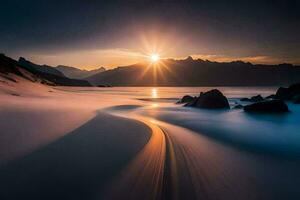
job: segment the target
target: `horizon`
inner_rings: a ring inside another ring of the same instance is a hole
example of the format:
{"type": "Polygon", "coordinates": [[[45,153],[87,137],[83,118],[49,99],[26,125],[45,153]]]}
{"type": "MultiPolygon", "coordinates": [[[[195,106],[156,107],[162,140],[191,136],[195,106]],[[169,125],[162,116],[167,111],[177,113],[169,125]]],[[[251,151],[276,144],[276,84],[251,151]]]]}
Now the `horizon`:
{"type": "Polygon", "coordinates": [[[74,66],[78,68],[91,70],[101,66],[108,68],[134,64],[144,60],[150,54],[157,53],[163,58],[183,58],[190,55],[195,59],[199,59],[223,62],[225,61],[240,60],[257,64],[268,64],[289,63],[300,66],[300,41],[299,2],[291,0],[282,2],[256,1],[228,4],[221,1],[156,1],[146,0],[142,1],[118,2],[95,1],[91,2],[72,1],[72,5],[68,2],[48,1],[43,3],[33,0],[22,2],[13,0],[3,5],[0,10],[0,21],[4,28],[0,33],[1,50],[11,57],[15,58],[21,55],[34,62],[54,66],[59,65],[74,66]]]}
{"type": "MultiPolygon", "coordinates": [[[[300,65],[300,64],[296,64],[284,62],[272,63],[256,63],[255,60],[257,59],[251,59],[247,60],[243,59],[235,59],[231,60],[228,58],[213,59],[197,57],[196,58],[191,55],[190,55],[186,57],[172,58],[171,57],[165,58],[159,58],[159,60],[164,61],[171,59],[172,60],[176,61],[180,61],[188,59],[190,56],[194,61],[201,60],[202,60],[206,62],[228,63],[235,62],[240,62],[249,63],[253,65],[263,65],[268,66],[286,64],[290,64],[294,66],[295,67],[299,67],[300,65]]],[[[138,62],[125,65],[120,65],[109,67],[105,66],[83,67],[74,66],[61,64],[56,65],[52,65],[45,63],[41,63],[35,62],[35,61],[22,56],[18,56],[20,57],[10,57],[18,61],[20,58],[24,58],[26,60],[38,65],[46,65],[55,68],[60,66],[77,68],[77,69],[90,71],[95,70],[102,68],[105,68],[105,70],[110,70],[115,69],[121,67],[125,67],[135,65],[143,64],[147,63],[151,63],[151,62],[150,58],[145,58],[142,60],[138,62]]],[[[9,56],[4,53],[3,54],[7,56],[9,56]]]]}

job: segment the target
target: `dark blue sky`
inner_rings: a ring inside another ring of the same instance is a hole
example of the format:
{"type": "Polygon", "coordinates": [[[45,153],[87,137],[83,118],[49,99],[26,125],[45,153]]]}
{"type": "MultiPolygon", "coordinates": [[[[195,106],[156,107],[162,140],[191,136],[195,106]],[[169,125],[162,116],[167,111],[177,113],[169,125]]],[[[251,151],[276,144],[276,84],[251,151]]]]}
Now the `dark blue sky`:
{"type": "MultiPolygon", "coordinates": [[[[19,1],[14,0],[6,1],[2,0],[0,8],[0,37],[1,51],[14,57],[21,56],[26,56],[38,62],[45,62],[49,64],[56,64],[55,60],[62,62],[79,66],[114,65],[120,65],[113,59],[118,59],[125,62],[116,54],[128,55],[125,53],[135,54],[147,49],[149,45],[164,46],[160,51],[168,57],[183,57],[189,55],[194,55],[200,57],[216,59],[231,59],[243,58],[259,62],[285,62],[300,63],[300,1],[200,1],[153,1],[149,0],[127,1],[68,0],[64,1],[27,0],[19,1]],[[81,62],[78,59],[84,59],[84,55],[94,61],[89,63],[81,62]],[[100,54],[98,58],[89,57],[92,51],[100,54]],[[83,55],[75,61],[70,62],[71,56],[83,55]],[[117,56],[108,57],[109,51],[117,56]]],[[[134,62],[136,58],[132,58],[130,62],[134,62]]]]}

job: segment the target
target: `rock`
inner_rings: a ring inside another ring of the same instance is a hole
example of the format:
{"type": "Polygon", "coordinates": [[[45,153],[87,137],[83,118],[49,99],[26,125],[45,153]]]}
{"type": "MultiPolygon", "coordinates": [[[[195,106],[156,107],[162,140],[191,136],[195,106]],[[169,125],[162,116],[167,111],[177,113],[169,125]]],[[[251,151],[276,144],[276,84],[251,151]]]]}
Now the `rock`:
{"type": "Polygon", "coordinates": [[[110,85],[100,84],[98,85],[96,86],[98,87],[113,87],[110,85]]]}
{"type": "Polygon", "coordinates": [[[267,101],[259,102],[244,106],[244,111],[246,112],[250,112],[267,113],[285,113],[289,111],[288,106],[283,102],[285,101],[279,100],[269,100],[271,101],[267,101]]]}
{"type": "Polygon", "coordinates": [[[289,89],[288,88],[280,87],[277,91],[275,95],[276,97],[277,98],[283,100],[290,100],[292,97],[292,95],[289,89]]]}
{"type": "Polygon", "coordinates": [[[256,102],[262,101],[265,99],[260,95],[255,96],[251,97],[251,101],[256,102]]]}
{"type": "Polygon", "coordinates": [[[185,106],[195,107],[199,108],[216,109],[229,109],[230,107],[227,99],[219,90],[215,89],[214,89],[204,93],[201,93],[199,97],[195,98],[194,99],[194,100],[186,104],[185,106]]]}
{"type": "Polygon", "coordinates": [[[300,83],[299,83],[291,85],[287,88],[281,87],[277,90],[276,95],[275,93],[276,98],[283,100],[292,100],[295,96],[300,95],[300,83]]]}
{"type": "Polygon", "coordinates": [[[186,95],[182,97],[181,100],[180,99],[177,103],[179,104],[184,103],[188,103],[193,101],[198,97],[193,97],[189,95],[186,95]]]}
{"type": "Polygon", "coordinates": [[[293,99],[293,103],[296,104],[300,104],[300,95],[296,95],[293,99]]]}
{"type": "Polygon", "coordinates": [[[241,98],[240,101],[250,101],[250,99],[248,98],[241,98]]]}
{"type": "Polygon", "coordinates": [[[244,106],[239,104],[237,105],[236,105],[232,108],[236,109],[240,109],[244,108],[244,106]]]}
{"type": "Polygon", "coordinates": [[[12,96],[22,96],[19,94],[15,93],[11,93],[12,96]]]}
{"type": "Polygon", "coordinates": [[[256,95],[258,96],[254,96],[249,99],[250,98],[244,98],[240,99],[240,101],[244,101],[255,102],[263,101],[265,99],[260,95],[256,95]]]}
{"type": "Polygon", "coordinates": [[[276,99],[276,95],[274,94],[268,96],[264,99],[276,99]]]}

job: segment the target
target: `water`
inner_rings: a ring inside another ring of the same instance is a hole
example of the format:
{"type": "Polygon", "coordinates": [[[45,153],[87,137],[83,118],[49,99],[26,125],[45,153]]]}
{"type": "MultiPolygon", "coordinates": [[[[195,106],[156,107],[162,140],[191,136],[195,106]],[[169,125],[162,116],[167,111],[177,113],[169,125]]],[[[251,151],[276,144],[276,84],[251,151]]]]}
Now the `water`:
{"type": "MultiPolygon", "coordinates": [[[[164,130],[172,141],[175,157],[169,170],[173,177],[173,171],[178,172],[177,177],[179,181],[173,184],[178,187],[177,192],[179,199],[193,198],[218,199],[299,199],[300,194],[296,185],[299,185],[300,147],[300,106],[288,102],[291,112],[283,115],[265,114],[252,114],[246,113],[241,109],[233,109],[221,111],[183,107],[182,105],[175,104],[176,100],[186,94],[197,95],[212,88],[197,87],[189,88],[110,88],[101,90],[108,94],[119,95],[124,98],[136,99],[140,107],[120,106],[116,110],[122,110],[124,117],[128,117],[132,113],[153,119],[149,121],[164,130]],[[186,176],[189,172],[193,178],[192,184],[186,176]],[[196,197],[186,195],[196,194],[196,197]]],[[[250,88],[233,87],[229,88],[219,88],[229,99],[232,105],[241,98],[260,94],[266,96],[274,93],[277,88],[250,88]]],[[[172,156],[167,156],[167,160],[172,160],[172,156]]],[[[153,149],[158,150],[159,145],[153,149]]],[[[152,159],[148,155],[147,160],[152,159]]]]}
{"type": "MultiPolygon", "coordinates": [[[[274,154],[282,156],[292,156],[300,157],[300,106],[290,103],[288,105],[291,111],[290,113],[281,115],[265,114],[250,114],[246,113],[242,110],[233,109],[226,111],[212,111],[203,109],[187,108],[174,104],[178,99],[187,94],[196,96],[201,92],[207,91],[214,88],[208,87],[116,87],[114,88],[96,88],[95,91],[115,96],[121,100],[128,98],[138,100],[138,103],[143,106],[139,110],[140,114],[178,125],[200,133],[220,142],[233,146],[255,152],[261,152],[269,154],[274,154]]],[[[243,97],[249,97],[260,94],[263,96],[267,96],[276,92],[276,88],[272,87],[220,87],[219,89],[224,95],[228,97],[230,104],[233,105],[243,97]]]]}
{"type": "MultiPolygon", "coordinates": [[[[216,88],[214,87],[113,87],[111,88],[99,88],[87,89],[83,88],[79,91],[91,91],[111,94],[120,95],[125,95],[134,96],[138,98],[180,98],[187,94],[191,95],[198,96],[200,92],[204,92],[216,88]]],[[[277,87],[217,87],[226,96],[230,98],[248,97],[260,94],[263,96],[267,96],[276,92],[277,87]]]]}

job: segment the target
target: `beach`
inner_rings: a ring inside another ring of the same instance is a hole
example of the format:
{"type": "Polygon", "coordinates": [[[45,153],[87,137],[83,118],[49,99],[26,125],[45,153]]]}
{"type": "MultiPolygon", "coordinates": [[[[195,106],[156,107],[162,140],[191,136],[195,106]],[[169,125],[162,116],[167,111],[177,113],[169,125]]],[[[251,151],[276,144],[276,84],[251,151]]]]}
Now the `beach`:
{"type": "MultiPolygon", "coordinates": [[[[298,199],[300,195],[297,187],[300,183],[300,144],[298,119],[300,110],[297,105],[288,105],[293,112],[284,115],[253,115],[244,113],[243,110],[213,111],[183,107],[175,102],[185,94],[196,95],[210,88],[169,88],[165,87],[105,88],[55,87],[32,83],[20,78],[17,83],[0,83],[0,173],[1,199],[205,199],[298,199]]],[[[260,94],[266,96],[274,92],[276,88],[220,88],[228,98],[232,107],[239,98],[260,94]]]]}

